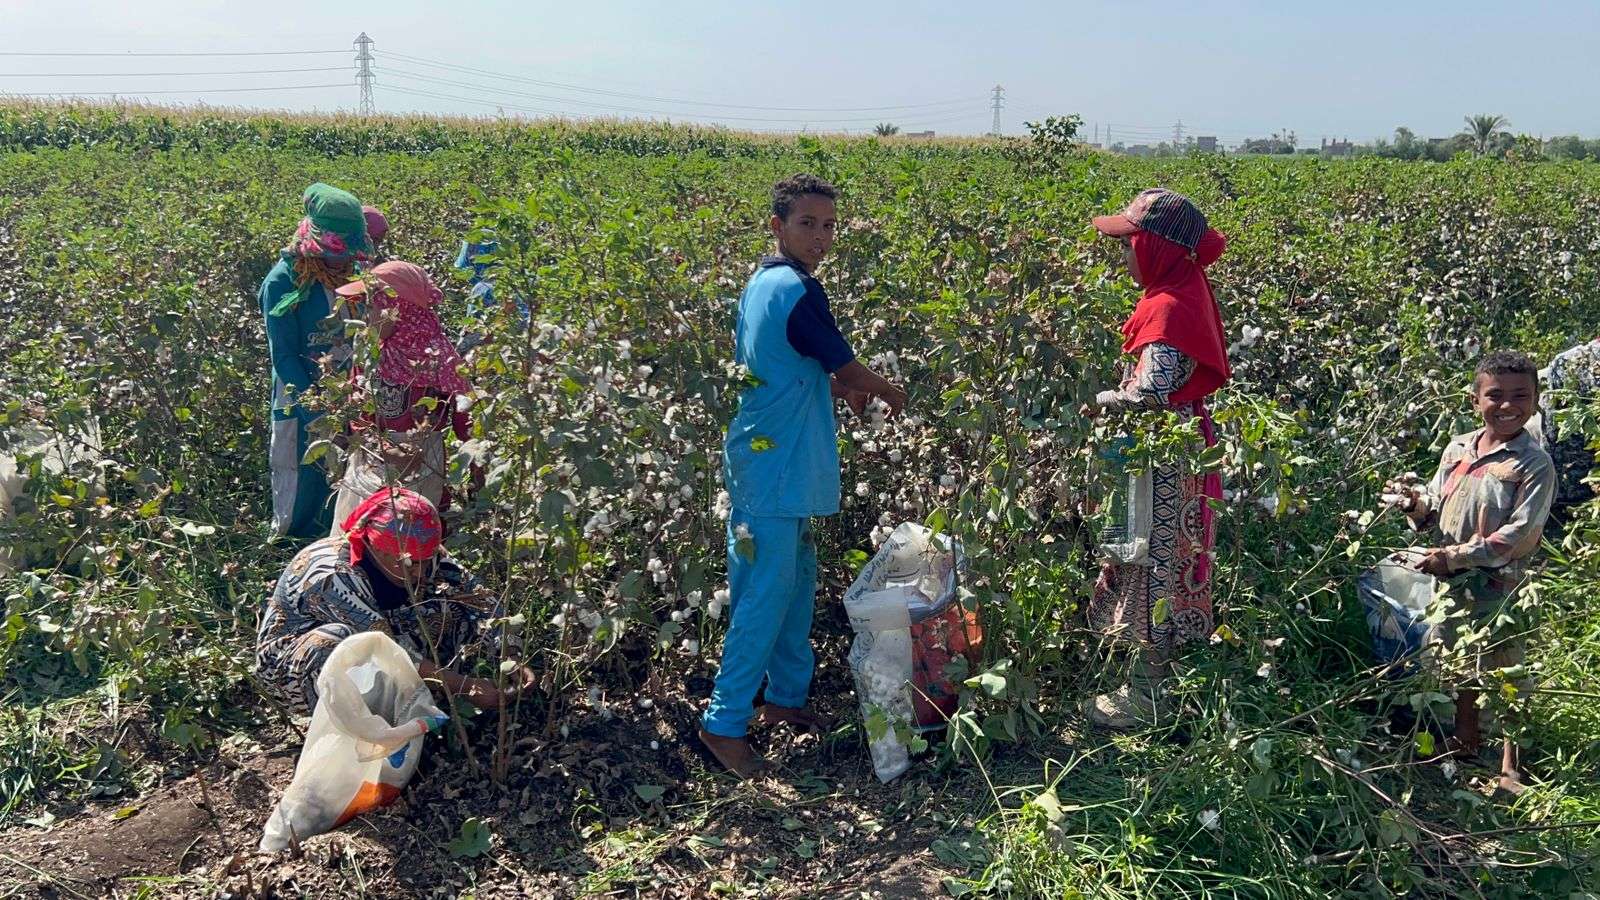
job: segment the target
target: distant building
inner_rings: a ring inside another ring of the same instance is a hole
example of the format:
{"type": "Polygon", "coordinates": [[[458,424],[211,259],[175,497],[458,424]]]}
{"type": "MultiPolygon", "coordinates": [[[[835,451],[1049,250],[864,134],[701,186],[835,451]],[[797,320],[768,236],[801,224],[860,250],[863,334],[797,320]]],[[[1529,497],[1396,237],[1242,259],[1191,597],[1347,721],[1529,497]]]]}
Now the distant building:
{"type": "Polygon", "coordinates": [[[1197,136],[1194,141],[1194,148],[1197,152],[1204,153],[1216,153],[1218,149],[1217,137],[1213,136],[1197,136]]]}
{"type": "Polygon", "coordinates": [[[1127,147],[1125,151],[1127,155],[1138,157],[1149,157],[1155,155],[1155,148],[1149,145],[1142,144],[1138,144],[1127,147]]]}
{"type": "Polygon", "coordinates": [[[932,130],[925,130],[927,131],[913,132],[907,132],[902,135],[907,138],[924,139],[930,139],[935,136],[935,132],[932,130]]]}
{"type": "Polygon", "coordinates": [[[1342,141],[1336,140],[1330,141],[1323,137],[1321,144],[1321,154],[1330,157],[1348,157],[1354,155],[1354,145],[1347,139],[1342,141]]]}

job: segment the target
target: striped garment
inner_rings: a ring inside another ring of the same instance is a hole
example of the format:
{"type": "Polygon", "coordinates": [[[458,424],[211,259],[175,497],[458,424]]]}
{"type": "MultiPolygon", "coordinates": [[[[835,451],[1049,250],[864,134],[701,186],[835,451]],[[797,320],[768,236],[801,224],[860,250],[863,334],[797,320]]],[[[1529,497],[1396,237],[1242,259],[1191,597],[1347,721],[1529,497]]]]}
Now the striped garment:
{"type": "Polygon", "coordinates": [[[436,560],[431,581],[421,598],[414,603],[400,590],[375,579],[368,564],[349,564],[348,542],[342,537],[328,537],[311,544],[297,554],[282,573],[263,611],[258,630],[256,679],[259,687],[300,713],[314,710],[317,700],[317,676],[340,640],[370,630],[387,634],[416,661],[426,660],[448,668],[480,653],[493,639],[484,626],[499,615],[494,601],[477,596],[478,582],[441,551],[436,560]]]}
{"type": "Polygon", "coordinates": [[[1555,492],[1556,474],[1552,460],[1527,430],[1481,457],[1477,451],[1482,429],[1453,438],[1443,452],[1439,469],[1424,492],[1418,526],[1438,525],[1453,573],[1474,569],[1490,570],[1491,587],[1508,591],[1520,582],[1539,544],[1555,492]]]}

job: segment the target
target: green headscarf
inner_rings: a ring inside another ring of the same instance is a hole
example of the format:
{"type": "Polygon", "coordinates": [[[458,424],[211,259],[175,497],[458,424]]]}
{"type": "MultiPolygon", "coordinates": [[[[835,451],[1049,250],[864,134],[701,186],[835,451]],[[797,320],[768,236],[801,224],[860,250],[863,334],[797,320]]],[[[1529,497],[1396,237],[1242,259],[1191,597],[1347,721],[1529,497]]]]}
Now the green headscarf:
{"type": "MultiPolygon", "coordinates": [[[[325,183],[317,182],[308,187],[303,194],[304,215],[289,246],[282,251],[283,257],[293,260],[319,259],[336,264],[351,260],[365,260],[373,250],[368,235],[365,215],[360,202],[354,195],[325,183]]],[[[313,279],[297,279],[296,287],[284,295],[270,311],[273,316],[287,315],[304,297],[306,289],[313,279]]]]}

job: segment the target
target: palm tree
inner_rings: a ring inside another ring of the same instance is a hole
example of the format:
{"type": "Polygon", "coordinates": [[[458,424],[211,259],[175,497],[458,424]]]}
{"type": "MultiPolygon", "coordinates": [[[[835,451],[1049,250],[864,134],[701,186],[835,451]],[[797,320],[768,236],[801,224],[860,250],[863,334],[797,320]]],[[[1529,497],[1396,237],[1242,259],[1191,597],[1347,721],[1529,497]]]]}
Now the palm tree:
{"type": "Polygon", "coordinates": [[[1478,115],[1468,116],[1464,119],[1466,126],[1463,133],[1472,141],[1475,152],[1481,156],[1488,154],[1498,134],[1510,123],[1504,115],[1478,115]]]}
{"type": "Polygon", "coordinates": [[[881,137],[885,137],[897,134],[900,130],[899,126],[894,124],[885,122],[879,124],[874,127],[874,135],[881,137]]]}

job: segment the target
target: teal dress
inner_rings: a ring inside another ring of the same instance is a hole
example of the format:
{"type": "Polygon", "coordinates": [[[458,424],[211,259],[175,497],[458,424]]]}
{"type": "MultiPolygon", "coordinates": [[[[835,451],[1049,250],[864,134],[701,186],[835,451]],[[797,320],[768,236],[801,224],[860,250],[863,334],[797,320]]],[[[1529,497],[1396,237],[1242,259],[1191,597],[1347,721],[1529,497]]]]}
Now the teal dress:
{"type": "Polygon", "coordinates": [[[315,384],[322,373],[316,359],[334,347],[336,332],[322,327],[332,308],[326,288],[316,282],[306,286],[303,298],[292,310],[278,317],[268,313],[295,286],[292,259],[286,255],[267,274],[258,293],[266,325],[272,372],[272,398],[270,448],[269,452],[273,508],[273,534],[307,539],[326,536],[331,526],[330,490],[326,472],[319,463],[301,464],[309,442],[309,424],[319,416],[293,401],[315,384]]]}

